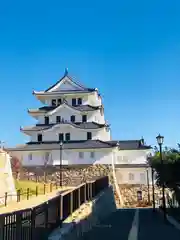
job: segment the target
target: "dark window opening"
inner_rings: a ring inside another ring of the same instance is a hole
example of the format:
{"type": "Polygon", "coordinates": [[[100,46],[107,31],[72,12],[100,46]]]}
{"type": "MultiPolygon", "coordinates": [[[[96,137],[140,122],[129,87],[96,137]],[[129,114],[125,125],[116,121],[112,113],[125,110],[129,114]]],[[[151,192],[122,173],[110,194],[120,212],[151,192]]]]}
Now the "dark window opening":
{"type": "Polygon", "coordinates": [[[78,105],[82,105],[82,98],[78,98],[78,105]]]}
{"type": "Polygon", "coordinates": [[[64,139],[64,135],[65,134],[61,133],[59,135],[59,141],[62,141],[63,143],[64,139]]]}
{"type": "Polygon", "coordinates": [[[66,141],[70,141],[70,133],[66,133],[65,137],[66,139],[66,141]]]}
{"type": "Polygon", "coordinates": [[[49,123],[49,117],[46,116],[44,119],[44,122],[47,126],[49,123]]]}
{"type": "Polygon", "coordinates": [[[82,122],[87,122],[87,115],[83,115],[82,118],[82,122]]]}
{"type": "Polygon", "coordinates": [[[76,106],[76,99],[74,97],[72,100],[72,106],[76,106]]]}
{"type": "Polygon", "coordinates": [[[62,99],[58,99],[58,105],[61,105],[62,103],[62,99]]]}
{"type": "Polygon", "coordinates": [[[92,138],[92,133],[91,132],[87,132],[87,140],[91,140],[92,138]]]}
{"type": "Polygon", "coordinates": [[[75,122],[75,116],[73,114],[71,117],[71,122],[75,122]]]}
{"type": "Polygon", "coordinates": [[[61,116],[56,116],[56,122],[59,123],[61,122],[61,116]]]}
{"type": "Polygon", "coordinates": [[[52,99],[52,106],[56,106],[56,99],[52,99]]]}
{"type": "Polygon", "coordinates": [[[37,137],[38,142],[42,142],[42,134],[38,134],[37,137]]]}

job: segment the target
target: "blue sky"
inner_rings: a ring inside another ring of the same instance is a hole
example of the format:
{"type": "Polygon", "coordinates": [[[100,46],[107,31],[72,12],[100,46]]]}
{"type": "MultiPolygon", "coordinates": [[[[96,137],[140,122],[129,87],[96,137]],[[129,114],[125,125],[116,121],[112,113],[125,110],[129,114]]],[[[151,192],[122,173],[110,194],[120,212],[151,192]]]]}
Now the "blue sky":
{"type": "Polygon", "coordinates": [[[26,142],[27,138],[19,130],[20,125],[24,126],[36,123],[27,113],[27,109],[40,106],[39,102],[32,96],[32,91],[45,89],[63,75],[65,67],[68,67],[70,74],[88,86],[98,88],[103,96],[106,118],[111,124],[113,139],[137,139],[143,136],[148,144],[155,144],[155,137],[159,132],[164,135],[166,145],[174,146],[180,139],[179,123],[180,117],[180,17],[180,2],[176,1],[143,0],[137,1],[128,0],[124,1],[113,0],[109,1],[96,0],[86,1],[75,1],[71,0],[61,1],[33,1],[7,1],[0,2],[0,82],[1,89],[0,100],[1,104],[0,137],[9,146],[26,142]]]}

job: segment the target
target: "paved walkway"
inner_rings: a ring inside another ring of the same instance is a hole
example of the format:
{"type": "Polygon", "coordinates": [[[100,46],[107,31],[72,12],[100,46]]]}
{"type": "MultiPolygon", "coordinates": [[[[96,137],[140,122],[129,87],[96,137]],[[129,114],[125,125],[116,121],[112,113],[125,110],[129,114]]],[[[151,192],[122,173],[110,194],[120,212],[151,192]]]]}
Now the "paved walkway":
{"type": "Polygon", "coordinates": [[[112,214],[109,218],[104,221],[89,232],[84,235],[83,238],[85,240],[98,240],[100,239],[107,240],[111,239],[114,240],[162,240],[160,239],[167,240],[180,240],[180,231],[168,223],[164,223],[163,218],[160,212],[153,213],[151,209],[121,209],[112,214]]]}

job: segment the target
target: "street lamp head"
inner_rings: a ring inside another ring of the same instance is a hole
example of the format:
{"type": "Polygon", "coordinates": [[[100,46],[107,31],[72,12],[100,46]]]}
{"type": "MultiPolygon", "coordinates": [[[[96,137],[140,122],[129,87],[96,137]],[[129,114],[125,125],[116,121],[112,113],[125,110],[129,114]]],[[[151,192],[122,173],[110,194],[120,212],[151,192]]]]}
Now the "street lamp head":
{"type": "Polygon", "coordinates": [[[164,137],[159,134],[156,138],[158,145],[162,145],[164,140],[164,137]]]}

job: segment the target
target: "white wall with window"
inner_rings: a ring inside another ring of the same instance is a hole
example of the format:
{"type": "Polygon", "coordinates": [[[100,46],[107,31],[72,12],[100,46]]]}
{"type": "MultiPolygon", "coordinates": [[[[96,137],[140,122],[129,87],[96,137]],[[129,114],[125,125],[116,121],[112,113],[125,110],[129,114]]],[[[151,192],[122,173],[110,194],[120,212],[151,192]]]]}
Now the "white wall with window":
{"type": "Polygon", "coordinates": [[[105,128],[93,129],[85,129],[75,128],[68,124],[64,124],[60,129],[58,126],[48,130],[42,131],[37,132],[39,133],[33,132],[31,134],[31,141],[36,142],[40,139],[37,134],[41,134],[42,136],[42,141],[59,141],[59,134],[62,133],[64,134],[64,138],[66,133],[70,133],[70,139],[73,140],[87,140],[87,132],[91,132],[92,139],[94,140],[98,139],[100,140],[107,141],[111,139],[110,132],[106,132],[106,130],[105,128]]]}
{"type": "MultiPolygon", "coordinates": [[[[146,168],[137,168],[139,167],[133,168],[127,168],[129,167],[122,168],[120,167],[116,169],[117,182],[120,184],[147,184],[147,175],[146,168]],[[120,176],[121,176],[121,178],[117,177],[120,176]]],[[[151,184],[151,176],[149,173],[149,181],[151,184]]]]}
{"type": "MultiPolygon", "coordinates": [[[[58,109],[56,113],[54,109],[54,113],[45,115],[49,117],[49,124],[53,124],[57,122],[57,118],[55,117],[60,116],[62,120],[63,118],[65,122],[66,121],[71,121],[71,115],[74,115],[75,117],[75,122],[83,122],[83,120],[82,116],[85,115],[87,116],[87,122],[97,122],[101,124],[105,124],[104,115],[102,115],[100,110],[88,111],[87,112],[75,111],[69,107],[63,106],[58,109]]],[[[44,124],[45,122],[45,117],[41,115],[38,118],[38,124],[44,124]]]]}
{"type": "Polygon", "coordinates": [[[152,151],[151,149],[143,150],[121,150],[121,147],[119,152],[118,150],[117,154],[116,152],[116,157],[115,161],[116,161],[118,165],[119,163],[126,164],[145,164],[147,161],[147,155],[150,153],[152,153],[152,151]]]}
{"type": "MultiPolygon", "coordinates": [[[[89,93],[81,94],[76,94],[76,100],[78,105],[78,98],[81,98],[82,100],[82,104],[85,105],[100,106],[102,104],[102,100],[101,97],[98,96],[98,92],[93,92],[89,93]]],[[[64,94],[61,97],[60,95],[56,97],[54,96],[49,96],[48,99],[45,100],[45,103],[48,105],[52,105],[52,100],[57,100],[53,102],[55,103],[53,104],[58,104],[58,99],[63,99],[61,100],[65,99],[68,103],[70,105],[72,105],[72,99],[74,99],[75,98],[71,95],[67,94],[68,95],[64,94]]]]}
{"type": "MultiPolygon", "coordinates": [[[[107,148],[108,149],[81,149],[77,150],[63,149],[62,152],[62,160],[64,165],[83,164],[105,164],[112,163],[112,159],[113,155],[111,149],[107,148]]],[[[13,156],[17,156],[20,159],[22,159],[22,164],[25,166],[44,166],[48,161],[48,164],[53,165],[59,165],[60,159],[60,148],[55,150],[49,151],[45,150],[37,151],[29,151],[13,152],[13,156]]]]}
{"type": "Polygon", "coordinates": [[[130,183],[132,181],[134,181],[134,173],[129,173],[129,179],[130,183]]]}

